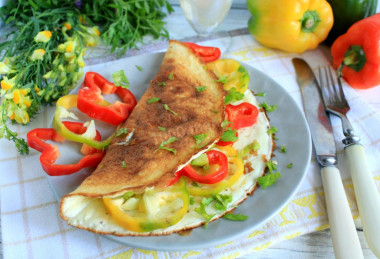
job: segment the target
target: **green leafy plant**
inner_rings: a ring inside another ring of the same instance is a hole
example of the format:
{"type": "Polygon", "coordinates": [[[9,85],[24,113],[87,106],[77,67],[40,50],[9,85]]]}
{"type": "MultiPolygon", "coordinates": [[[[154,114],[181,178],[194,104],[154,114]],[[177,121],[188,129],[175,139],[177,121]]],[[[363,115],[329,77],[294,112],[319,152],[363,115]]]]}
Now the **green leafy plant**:
{"type": "Polygon", "coordinates": [[[95,46],[102,42],[120,57],[130,48],[137,48],[138,44],[143,42],[143,37],[150,34],[154,37],[168,37],[168,33],[165,29],[163,19],[166,15],[164,8],[169,13],[174,10],[166,0],[104,0],[100,1],[38,0],[20,1],[8,1],[6,6],[0,8],[0,17],[7,26],[5,38],[0,44],[0,79],[1,85],[0,96],[1,100],[0,109],[0,137],[13,141],[20,154],[28,154],[29,149],[25,141],[8,127],[9,122],[25,125],[37,114],[42,106],[51,104],[70,91],[77,81],[83,76],[84,58],[86,48],[95,46]]]}

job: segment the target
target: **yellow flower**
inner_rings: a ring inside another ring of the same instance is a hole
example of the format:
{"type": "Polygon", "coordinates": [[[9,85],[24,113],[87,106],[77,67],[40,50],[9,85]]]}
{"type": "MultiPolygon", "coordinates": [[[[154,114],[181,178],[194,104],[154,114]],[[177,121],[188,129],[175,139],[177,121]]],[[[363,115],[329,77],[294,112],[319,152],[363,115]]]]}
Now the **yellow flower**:
{"type": "Polygon", "coordinates": [[[15,111],[14,120],[15,118],[16,122],[25,124],[29,122],[30,120],[28,113],[24,110],[18,107],[17,107],[15,111]]]}
{"type": "Polygon", "coordinates": [[[4,76],[2,81],[1,82],[1,88],[5,90],[8,90],[14,87],[15,83],[15,77],[14,77],[11,79],[9,79],[5,76],[4,76]]]}
{"type": "Polygon", "coordinates": [[[43,31],[39,32],[35,37],[34,40],[37,42],[43,42],[45,43],[49,41],[52,35],[51,31],[43,31]]]}
{"type": "Polygon", "coordinates": [[[15,104],[19,104],[21,100],[21,96],[20,91],[21,90],[17,89],[13,91],[13,101],[15,104]]]}
{"type": "Polygon", "coordinates": [[[65,22],[67,23],[64,23],[64,27],[68,30],[71,30],[72,27],[70,23],[69,22],[65,22]]]}
{"type": "Polygon", "coordinates": [[[9,74],[7,73],[11,72],[11,68],[3,62],[0,62],[0,74],[9,74]]]}
{"type": "Polygon", "coordinates": [[[45,53],[45,50],[43,49],[35,49],[30,58],[31,61],[42,60],[45,53]]]}

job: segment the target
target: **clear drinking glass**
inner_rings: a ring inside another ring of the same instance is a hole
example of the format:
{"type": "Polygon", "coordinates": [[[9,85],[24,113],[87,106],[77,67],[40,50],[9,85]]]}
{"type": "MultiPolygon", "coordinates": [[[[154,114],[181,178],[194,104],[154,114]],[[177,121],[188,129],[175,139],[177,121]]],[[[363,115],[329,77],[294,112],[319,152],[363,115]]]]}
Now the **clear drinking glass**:
{"type": "Polygon", "coordinates": [[[208,36],[217,29],[228,13],[231,7],[233,0],[180,0],[180,5],[185,16],[188,21],[196,33],[201,36],[208,36]]]}

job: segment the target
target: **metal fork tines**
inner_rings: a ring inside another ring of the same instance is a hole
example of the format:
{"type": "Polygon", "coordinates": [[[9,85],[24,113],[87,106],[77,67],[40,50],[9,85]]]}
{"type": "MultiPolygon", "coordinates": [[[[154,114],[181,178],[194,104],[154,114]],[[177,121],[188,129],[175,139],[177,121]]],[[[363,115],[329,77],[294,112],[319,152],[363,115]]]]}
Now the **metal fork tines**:
{"type": "Polygon", "coordinates": [[[350,108],[345,96],[340,78],[333,75],[332,71],[330,67],[319,68],[319,78],[321,90],[324,102],[326,106],[326,110],[330,113],[341,118],[342,123],[343,133],[347,137],[343,140],[344,144],[354,143],[358,143],[360,141],[359,137],[354,135],[354,130],[346,115],[350,108]]]}

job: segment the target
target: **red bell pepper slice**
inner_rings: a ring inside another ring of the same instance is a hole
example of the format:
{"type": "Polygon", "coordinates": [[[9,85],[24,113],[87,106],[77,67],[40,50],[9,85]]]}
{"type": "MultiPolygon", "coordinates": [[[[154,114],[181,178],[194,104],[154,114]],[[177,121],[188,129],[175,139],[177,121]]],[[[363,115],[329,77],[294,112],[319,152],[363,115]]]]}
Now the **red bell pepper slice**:
{"type": "Polygon", "coordinates": [[[90,117],[114,125],[118,125],[127,119],[137,102],[133,94],[129,90],[122,87],[116,86],[97,73],[89,72],[86,75],[83,86],[78,93],[77,108],[82,112],[86,114],[90,117]],[[106,94],[110,93],[114,93],[120,97],[122,102],[116,100],[113,104],[105,106],[105,102],[102,93],[106,94]]]}
{"type": "Polygon", "coordinates": [[[206,63],[209,62],[217,60],[221,56],[221,52],[219,48],[215,47],[203,46],[198,45],[194,43],[188,42],[184,42],[196,55],[201,57],[206,63]]]}
{"type": "Polygon", "coordinates": [[[96,91],[96,88],[100,88],[104,95],[105,94],[111,94],[115,92],[117,87],[112,83],[110,82],[105,78],[99,74],[95,72],[87,72],[85,76],[85,77],[84,81],[82,85],[85,87],[94,88],[96,91]]]}
{"type": "Polygon", "coordinates": [[[176,173],[176,178],[171,182],[170,182],[169,186],[173,184],[179,180],[181,176],[185,176],[198,183],[211,184],[217,183],[223,180],[228,174],[228,161],[227,156],[223,153],[219,151],[215,150],[211,150],[206,153],[210,164],[218,164],[219,168],[214,172],[210,174],[205,175],[201,175],[196,172],[193,167],[189,164],[176,173]]]}
{"type": "MultiPolygon", "coordinates": [[[[46,140],[50,140],[58,142],[62,142],[66,139],[61,136],[52,128],[36,128],[27,133],[27,142],[30,147],[42,153],[40,157],[40,161],[43,169],[49,176],[59,176],[72,174],[84,168],[97,166],[105,154],[101,151],[90,147],[82,148],[81,150],[85,155],[78,163],[74,164],[60,165],[62,164],[54,164],[60,155],[59,151],[57,146],[45,142],[46,140]]],[[[87,130],[83,123],[66,121],[63,122],[68,129],[78,134],[82,134],[87,130]]],[[[101,137],[98,131],[95,139],[99,141],[101,137]]]]}
{"type": "Polygon", "coordinates": [[[227,120],[232,122],[232,128],[234,129],[238,129],[251,126],[255,124],[256,123],[259,112],[257,107],[249,103],[245,102],[238,105],[232,105],[230,104],[226,106],[226,111],[225,109],[227,120]]]}

